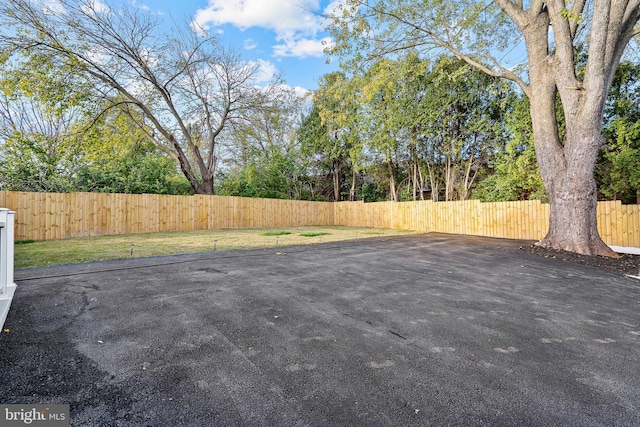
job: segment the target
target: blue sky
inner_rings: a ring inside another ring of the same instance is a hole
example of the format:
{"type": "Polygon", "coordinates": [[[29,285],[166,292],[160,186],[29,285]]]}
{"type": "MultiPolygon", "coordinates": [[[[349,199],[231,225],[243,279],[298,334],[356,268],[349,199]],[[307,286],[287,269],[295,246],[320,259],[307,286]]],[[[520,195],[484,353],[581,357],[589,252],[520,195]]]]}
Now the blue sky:
{"type": "Polygon", "coordinates": [[[283,71],[286,83],[291,86],[306,89],[316,89],[319,77],[338,68],[336,61],[328,62],[323,50],[330,41],[328,33],[324,30],[325,24],[319,15],[337,6],[340,0],[135,0],[134,4],[140,7],[149,8],[152,12],[166,14],[178,22],[189,20],[212,34],[218,34],[223,44],[240,50],[246,60],[257,62],[266,77],[283,71]]]}

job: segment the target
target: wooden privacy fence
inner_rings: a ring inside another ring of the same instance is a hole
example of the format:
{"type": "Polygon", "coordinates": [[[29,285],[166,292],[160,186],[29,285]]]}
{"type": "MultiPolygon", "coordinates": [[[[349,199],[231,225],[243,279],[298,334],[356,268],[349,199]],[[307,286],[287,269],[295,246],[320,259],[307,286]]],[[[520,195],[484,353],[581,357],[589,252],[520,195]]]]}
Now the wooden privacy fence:
{"type": "MultiPolygon", "coordinates": [[[[549,206],[538,201],[482,203],[476,200],[448,202],[419,201],[415,202],[379,202],[375,203],[349,202],[334,203],[218,196],[182,196],[87,193],[40,193],[0,192],[0,206],[16,211],[15,240],[45,240],[93,235],[256,227],[276,227],[322,225],[361,226],[532,240],[542,239],[548,230],[549,206]]],[[[623,205],[618,201],[598,203],[598,225],[601,236],[610,245],[640,247],[640,205],[623,205]]]]}
{"type": "MultiPolygon", "coordinates": [[[[442,202],[423,201],[394,203],[390,202],[367,203],[357,202],[340,202],[334,208],[334,220],[335,224],[412,230],[516,239],[539,240],[545,237],[549,224],[549,205],[536,200],[525,201],[483,203],[477,200],[442,202]]],[[[599,232],[605,242],[610,245],[633,247],[640,247],[640,205],[622,205],[620,201],[598,202],[597,215],[599,232]]]]}
{"type": "Polygon", "coordinates": [[[425,201],[410,202],[352,203],[340,203],[334,209],[335,222],[346,225],[419,230],[419,231],[474,235],[505,238],[538,240],[543,238],[548,228],[549,206],[537,201],[482,203],[476,200],[467,201],[439,202],[425,201]]]}
{"type": "Polygon", "coordinates": [[[17,212],[15,240],[44,240],[97,235],[216,229],[228,228],[269,227],[317,225],[333,225],[333,208],[331,203],[270,199],[259,199],[219,196],[187,196],[114,194],[96,193],[42,193],[0,192],[0,206],[5,206],[17,212]]]}

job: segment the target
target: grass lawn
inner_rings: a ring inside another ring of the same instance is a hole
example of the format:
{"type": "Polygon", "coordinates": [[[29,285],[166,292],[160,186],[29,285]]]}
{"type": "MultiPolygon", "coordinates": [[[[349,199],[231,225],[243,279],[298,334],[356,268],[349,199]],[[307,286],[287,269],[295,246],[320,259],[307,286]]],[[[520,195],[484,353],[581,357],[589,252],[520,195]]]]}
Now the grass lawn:
{"type": "Polygon", "coordinates": [[[47,241],[35,241],[15,242],[15,269],[78,263],[188,253],[256,248],[322,243],[372,237],[412,234],[414,231],[405,231],[359,227],[329,226],[316,226],[314,227],[291,227],[248,229],[234,229],[118,235],[76,238],[47,241]]]}

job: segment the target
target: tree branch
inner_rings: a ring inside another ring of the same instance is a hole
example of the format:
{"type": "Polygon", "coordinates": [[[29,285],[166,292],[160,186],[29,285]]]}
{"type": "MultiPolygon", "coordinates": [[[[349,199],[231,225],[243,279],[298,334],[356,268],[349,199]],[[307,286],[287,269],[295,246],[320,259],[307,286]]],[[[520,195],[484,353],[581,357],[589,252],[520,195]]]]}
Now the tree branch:
{"type": "MultiPolygon", "coordinates": [[[[503,78],[510,80],[518,84],[525,93],[528,91],[528,85],[519,77],[509,70],[499,65],[499,62],[493,58],[490,59],[499,67],[499,71],[494,70],[483,64],[475,60],[469,55],[461,52],[455,48],[448,42],[433,32],[407,20],[396,14],[389,12],[378,10],[380,14],[394,19],[413,29],[426,35],[433,40],[433,43],[426,42],[414,44],[414,46],[433,44],[434,46],[441,47],[448,50],[455,56],[491,76],[503,78]]],[[[516,17],[511,19],[520,19],[525,17],[521,13],[516,10],[515,5],[508,0],[495,0],[497,4],[503,3],[510,8],[516,17]]],[[[400,47],[380,53],[380,56],[400,50],[405,50],[411,46],[403,45],[400,47]]]]}
{"type": "Polygon", "coordinates": [[[576,35],[578,27],[579,27],[583,12],[586,5],[586,0],[575,0],[575,1],[572,7],[569,19],[570,25],[571,36],[573,39],[576,35]]]}
{"type": "Polygon", "coordinates": [[[557,69],[558,85],[559,89],[581,87],[576,77],[575,60],[573,33],[571,29],[571,19],[566,15],[565,0],[549,0],[547,4],[555,41],[555,58],[554,65],[557,69]]]}
{"type": "Polygon", "coordinates": [[[510,0],[494,0],[494,3],[517,25],[519,29],[523,32],[528,24],[529,20],[523,8],[523,4],[521,0],[513,2],[510,0]]]}

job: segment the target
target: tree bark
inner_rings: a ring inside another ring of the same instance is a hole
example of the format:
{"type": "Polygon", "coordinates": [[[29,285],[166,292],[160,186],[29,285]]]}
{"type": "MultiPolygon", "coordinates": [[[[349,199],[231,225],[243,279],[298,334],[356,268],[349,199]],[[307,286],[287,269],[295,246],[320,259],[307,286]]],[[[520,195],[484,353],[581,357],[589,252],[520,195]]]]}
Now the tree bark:
{"type": "MultiPolygon", "coordinates": [[[[568,159],[565,167],[555,171],[555,173],[546,172],[546,183],[550,206],[550,219],[549,230],[545,238],[538,244],[542,246],[569,251],[587,255],[617,256],[603,241],[598,233],[596,212],[597,204],[595,181],[593,177],[593,162],[580,160],[584,156],[578,155],[576,159],[568,159]],[[586,167],[589,163],[592,167],[586,167]]],[[[583,155],[590,155],[586,151],[583,155]]]]}
{"type": "MultiPolygon", "coordinates": [[[[594,171],[598,151],[603,141],[599,126],[602,121],[586,113],[568,122],[564,141],[560,140],[555,114],[555,85],[551,82],[544,85],[539,83],[538,90],[531,97],[531,112],[534,131],[534,140],[539,167],[548,194],[550,206],[550,221],[548,233],[544,239],[538,243],[540,246],[590,255],[618,257],[602,240],[597,229],[597,196],[594,171]]],[[[565,103],[565,108],[569,113],[582,110],[579,105],[565,103]]],[[[575,103],[580,104],[581,98],[577,97],[575,103]]]]}
{"type": "Polygon", "coordinates": [[[397,202],[398,200],[396,185],[394,173],[394,168],[392,160],[391,159],[387,161],[387,167],[389,176],[390,184],[390,192],[392,200],[392,201],[397,202]]]}
{"type": "Polygon", "coordinates": [[[435,202],[439,201],[439,186],[438,181],[436,175],[434,171],[435,166],[432,166],[431,163],[427,162],[427,167],[428,171],[431,190],[431,200],[435,202]]]}
{"type": "Polygon", "coordinates": [[[341,185],[340,178],[341,171],[340,164],[340,160],[334,158],[333,163],[332,173],[333,183],[334,197],[334,201],[341,201],[340,194],[340,189],[341,185]]]}
{"type": "Polygon", "coordinates": [[[420,200],[423,201],[424,199],[424,178],[419,162],[417,165],[418,170],[419,182],[420,196],[420,200]]]}
{"type": "Polygon", "coordinates": [[[350,192],[349,201],[355,201],[356,186],[357,176],[356,168],[352,166],[352,178],[350,192]]]}
{"type": "Polygon", "coordinates": [[[205,193],[209,195],[215,195],[215,172],[217,164],[217,157],[213,156],[211,167],[207,169],[206,173],[203,174],[203,181],[205,193]]]}

